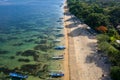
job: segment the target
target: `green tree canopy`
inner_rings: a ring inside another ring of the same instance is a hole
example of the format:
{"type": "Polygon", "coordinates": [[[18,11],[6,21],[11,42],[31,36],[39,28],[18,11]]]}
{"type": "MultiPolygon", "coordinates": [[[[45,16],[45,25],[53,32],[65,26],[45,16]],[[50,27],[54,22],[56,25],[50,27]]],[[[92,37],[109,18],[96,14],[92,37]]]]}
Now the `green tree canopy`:
{"type": "Polygon", "coordinates": [[[111,73],[110,74],[113,80],[120,80],[120,67],[116,66],[115,66],[111,68],[111,73]]]}
{"type": "Polygon", "coordinates": [[[120,7],[114,7],[114,9],[110,11],[109,15],[110,13],[110,19],[111,23],[116,27],[119,23],[120,25],[120,7]]]}
{"type": "Polygon", "coordinates": [[[87,24],[95,29],[97,27],[102,26],[100,25],[107,26],[107,24],[109,24],[108,16],[103,15],[105,14],[99,13],[93,13],[89,14],[89,15],[85,21],[86,24],[87,22],[87,24]]]}

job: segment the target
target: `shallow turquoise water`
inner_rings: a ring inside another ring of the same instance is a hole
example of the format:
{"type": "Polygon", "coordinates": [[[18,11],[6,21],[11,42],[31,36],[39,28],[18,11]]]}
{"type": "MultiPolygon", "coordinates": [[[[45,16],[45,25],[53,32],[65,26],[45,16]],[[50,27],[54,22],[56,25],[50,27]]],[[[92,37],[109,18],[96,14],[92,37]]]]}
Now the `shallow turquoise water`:
{"type": "MultiPolygon", "coordinates": [[[[23,62],[18,62],[19,57],[20,58],[25,58],[22,56],[16,56],[17,53],[21,51],[22,52],[26,51],[27,50],[34,50],[34,47],[42,43],[39,42],[42,40],[47,40],[46,44],[50,44],[53,45],[52,41],[57,38],[55,35],[55,34],[59,32],[56,32],[53,30],[57,28],[55,27],[63,27],[62,23],[58,22],[59,18],[63,17],[62,7],[60,7],[63,3],[64,0],[0,0],[0,67],[3,66],[7,67],[8,68],[13,69],[17,67],[19,68],[22,65],[27,63],[23,62]],[[14,59],[11,59],[11,57],[14,57],[14,59]]],[[[52,52],[53,54],[54,50],[52,49],[45,51],[38,50],[42,54],[52,52]]],[[[26,57],[31,60],[30,61],[29,63],[33,64],[37,64],[39,62],[35,62],[32,57],[26,57]]],[[[56,45],[55,43],[54,46],[56,45]]]]}

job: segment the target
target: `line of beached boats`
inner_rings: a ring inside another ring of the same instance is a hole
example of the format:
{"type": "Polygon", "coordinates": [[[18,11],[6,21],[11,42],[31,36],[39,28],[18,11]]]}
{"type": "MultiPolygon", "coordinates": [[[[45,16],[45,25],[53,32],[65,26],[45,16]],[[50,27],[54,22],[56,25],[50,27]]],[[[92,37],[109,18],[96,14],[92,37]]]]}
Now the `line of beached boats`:
{"type": "MultiPolygon", "coordinates": [[[[62,77],[64,76],[64,73],[61,71],[57,71],[59,70],[55,71],[51,71],[49,75],[53,78],[62,77]]],[[[64,55],[63,54],[61,55],[54,55],[52,58],[52,60],[60,60],[64,59],[64,55]]],[[[63,46],[59,45],[61,46],[57,46],[53,48],[56,50],[63,50],[67,47],[63,46]]],[[[59,32],[61,31],[61,29],[65,28],[63,27],[57,27],[57,29],[54,29],[54,31],[59,32]]],[[[56,37],[64,37],[64,34],[60,33],[59,34],[55,34],[56,37]]],[[[57,39],[52,42],[58,43],[62,41],[59,39],[57,39]]],[[[61,23],[63,20],[62,21],[63,17],[61,17],[57,22],[61,23]]]]}
{"type": "MultiPolygon", "coordinates": [[[[49,75],[53,78],[62,77],[64,76],[64,73],[61,71],[51,71],[49,75]]],[[[52,57],[52,60],[60,60],[64,59],[64,55],[63,54],[61,55],[56,55],[52,57]]],[[[56,50],[63,50],[67,47],[63,46],[57,46],[53,48],[56,50]]],[[[65,35],[63,34],[59,33],[61,34],[56,34],[55,36],[59,37],[63,37],[65,35]]],[[[62,27],[57,27],[57,29],[54,29],[58,32],[62,29],[64,28],[62,27]]],[[[58,43],[56,42],[61,42],[61,40],[57,39],[52,42],[58,43]]]]}
{"type": "MultiPolygon", "coordinates": [[[[18,80],[24,80],[29,77],[27,75],[19,74],[21,73],[12,72],[8,74],[10,75],[8,76],[10,76],[12,80],[14,80],[14,78],[18,80]]],[[[64,75],[65,74],[61,71],[51,71],[49,74],[50,77],[53,78],[63,77],[64,75]]],[[[63,54],[61,55],[55,55],[50,59],[55,60],[59,60],[64,59],[64,55],[63,54]]],[[[57,46],[53,48],[56,50],[63,50],[67,47],[63,46],[57,46]]],[[[56,27],[58,28],[53,30],[58,32],[62,31],[60,30],[64,28],[62,27],[56,27]]],[[[62,37],[65,35],[60,33],[59,34],[55,34],[56,37],[62,37]]],[[[62,41],[59,39],[53,40],[54,43],[57,43],[62,41]]],[[[60,20],[59,22],[61,22],[60,20]]],[[[62,19],[62,18],[61,17],[61,19],[62,19]]]]}

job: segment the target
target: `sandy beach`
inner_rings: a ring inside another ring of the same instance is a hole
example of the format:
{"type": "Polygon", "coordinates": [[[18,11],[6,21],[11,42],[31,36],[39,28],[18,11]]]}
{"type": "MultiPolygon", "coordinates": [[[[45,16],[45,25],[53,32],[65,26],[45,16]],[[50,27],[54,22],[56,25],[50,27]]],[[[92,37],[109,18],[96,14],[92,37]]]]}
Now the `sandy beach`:
{"type": "Polygon", "coordinates": [[[86,28],[87,26],[86,24],[82,24],[75,16],[69,13],[66,2],[64,5],[64,24],[65,28],[64,28],[66,43],[65,57],[64,64],[64,74],[65,72],[64,80],[111,80],[109,76],[109,75],[110,64],[107,63],[106,65],[105,61],[105,57],[100,54],[98,54],[97,49],[97,40],[94,35],[90,34],[87,30],[86,28]]]}

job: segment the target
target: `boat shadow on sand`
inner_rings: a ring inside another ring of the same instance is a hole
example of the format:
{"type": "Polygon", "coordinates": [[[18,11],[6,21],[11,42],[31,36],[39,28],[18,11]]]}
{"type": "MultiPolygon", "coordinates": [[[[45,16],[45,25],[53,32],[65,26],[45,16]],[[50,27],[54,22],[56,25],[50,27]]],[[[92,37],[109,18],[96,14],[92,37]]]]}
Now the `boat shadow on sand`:
{"type": "Polygon", "coordinates": [[[78,26],[79,24],[83,24],[83,23],[79,21],[79,22],[75,20],[77,19],[73,18],[70,18],[64,21],[67,22],[71,22],[65,26],[67,27],[65,28],[74,28],[78,26]]]}

